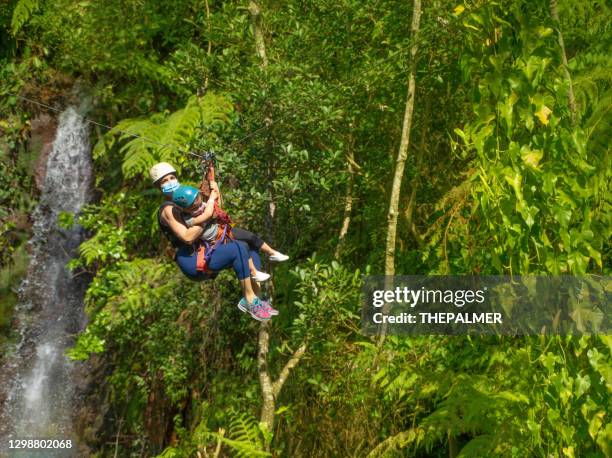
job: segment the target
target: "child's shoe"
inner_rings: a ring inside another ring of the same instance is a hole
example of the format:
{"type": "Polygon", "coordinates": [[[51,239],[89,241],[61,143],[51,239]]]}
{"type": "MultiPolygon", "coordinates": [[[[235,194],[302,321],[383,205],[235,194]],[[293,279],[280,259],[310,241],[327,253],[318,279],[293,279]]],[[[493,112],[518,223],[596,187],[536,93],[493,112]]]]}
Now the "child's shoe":
{"type": "Polygon", "coordinates": [[[263,282],[269,279],[270,278],[270,274],[264,272],[256,271],[255,275],[251,275],[251,278],[255,281],[259,282],[263,282]]]}
{"type": "Polygon", "coordinates": [[[289,259],[289,256],[281,253],[277,251],[275,251],[274,254],[269,257],[270,261],[277,262],[283,262],[289,259]]]}

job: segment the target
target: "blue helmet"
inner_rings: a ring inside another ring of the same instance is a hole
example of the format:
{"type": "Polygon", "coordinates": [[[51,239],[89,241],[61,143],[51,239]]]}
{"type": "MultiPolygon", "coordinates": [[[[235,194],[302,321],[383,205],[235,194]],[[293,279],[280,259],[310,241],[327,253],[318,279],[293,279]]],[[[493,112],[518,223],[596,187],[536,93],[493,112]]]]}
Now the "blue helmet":
{"type": "Polygon", "coordinates": [[[177,190],[173,192],[172,196],[173,202],[182,208],[186,208],[191,206],[195,201],[199,193],[198,189],[191,186],[181,185],[177,190]]]}

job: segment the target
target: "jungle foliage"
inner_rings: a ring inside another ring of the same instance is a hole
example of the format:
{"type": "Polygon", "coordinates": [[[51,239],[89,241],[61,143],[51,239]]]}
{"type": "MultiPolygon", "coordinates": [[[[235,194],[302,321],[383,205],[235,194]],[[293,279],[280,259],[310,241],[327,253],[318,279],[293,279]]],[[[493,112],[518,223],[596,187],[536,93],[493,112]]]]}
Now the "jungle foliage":
{"type": "Polygon", "coordinates": [[[0,20],[0,126],[1,132],[0,249],[11,244],[4,221],[11,212],[30,208],[31,177],[15,165],[25,153],[29,119],[41,110],[13,96],[18,93],[42,101],[61,101],[66,79],[95,98],[89,117],[114,129],[93,128],[97,199],[74,220],[65,214],[63,225],[81,224],[90,235],[70,267],[94,275],[85,298],[89,324],[69,354],[73,359],[95,358],[105,377],[92,399],[101,406],[95,428],[87,424],[82,435],[95,456],[427,456],[612,457],[612,340],[610,336],[558,337],[387,337],[382,346],[359,332],[361,275],[383,272],[389,194],[402,128],[411,46],[416,44],[416,93],[412,134],[401,195],[395,263],[395,274],[610,274],[610,241],[612,233],[610,144],[612,95],[610,5],[599,1],[425,1],[418,40],[411,39],[412,2],[335,0],[281,1],[4,0],[0,20]],[[257,324],[235,308],[240,295],[229,270],[213,282],[197,284],[184,279],[168,255],[154,218],[161,198],[149,182],[148,167],[162,159],[178,166],[180,182],[197,183],[202,176],[198,158],[186,152],[215,149],[225,206],[234,219],[292,256],[290,262],[274,268],[272,299],[281,314],[271,322],[267,370],[279,376],[297,353],[298,360],[274,397],[273,428],[261,422],[262,402],[257,324]],[[263,31],[267,66],[256,51],[255,31],[263,31]],[[262,12],[258,22],[253,19],[254,6],[262,12]]]}

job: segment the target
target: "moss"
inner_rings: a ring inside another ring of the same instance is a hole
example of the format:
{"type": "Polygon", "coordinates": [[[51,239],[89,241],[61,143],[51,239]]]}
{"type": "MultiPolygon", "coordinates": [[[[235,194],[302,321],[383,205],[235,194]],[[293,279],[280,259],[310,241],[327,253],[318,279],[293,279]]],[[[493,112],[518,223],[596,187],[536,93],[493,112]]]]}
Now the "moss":
{"type": "Polygon", "coordinates": [[[17,289],[26,274],[29,260],[24,243],[19,246],[12,255],[12,262],[7,266],[0,270],[0,355],[3,351],[4,344],[12,337],[12,330],[11,326],[12,322],[14,309],[18,299],[17,289]]]}

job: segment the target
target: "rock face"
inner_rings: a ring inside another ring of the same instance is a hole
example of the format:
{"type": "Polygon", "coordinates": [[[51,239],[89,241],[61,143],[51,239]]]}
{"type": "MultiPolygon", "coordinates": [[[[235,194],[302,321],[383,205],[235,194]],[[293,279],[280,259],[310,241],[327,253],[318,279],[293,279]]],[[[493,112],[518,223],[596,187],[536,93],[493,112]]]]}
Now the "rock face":
{"type": "Polygon", "coordinates": [[[47,164],[49,155],[53,149],[53,144],[55,139],[57,128],[57,119],[45,113],[39,115],[31,121],[31,136],[29,148],[36,160],[33,171],[36,185],[39,192],[42,192],[44,185],[46,174],[47,164]]]}

